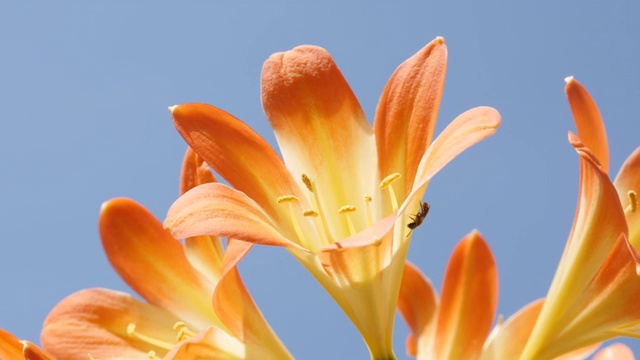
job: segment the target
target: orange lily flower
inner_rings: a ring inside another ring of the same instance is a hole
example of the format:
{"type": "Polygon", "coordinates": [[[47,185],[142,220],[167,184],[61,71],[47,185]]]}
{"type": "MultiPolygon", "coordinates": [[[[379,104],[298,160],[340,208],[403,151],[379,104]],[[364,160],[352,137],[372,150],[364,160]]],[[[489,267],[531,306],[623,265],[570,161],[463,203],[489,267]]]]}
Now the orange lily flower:
{"type": "MultiPolygon", "coordinates": [[[[184,246],[169,234],[155,217],[141,205],[129,199],[117,198],[103,204],[99,219],[99,230],[107,257],[116,271],[146,302],[141,301],[125,293],[104,289],[88,289],[73,294],[61,301],[51,312],[45,321],[41,339],[44,348],[61,359],[87,359],[87,353],[97,359],[184,359],[207,358],[244,359],[286,359],[291,357],[264,319],[245,288],[234,266],[230,267],[222,261],[224,251],[220,239],[210,236],[185,239],[184,246]],[[213,302],[214,296],[222,301],[213,302]]],[[[189,149],[183,164],[181,189],[185,191],[201,183],[215,180],[207,165],[189,149]]]]}
{"type": "Polygon", "coordinates": [[[420,359],[479,359],[485,340],[489,334],[495,317],[498,297],[498,279],[497,268],[491,251],[482,237],[477,231],[473,231],[462,239],[453,251],[445,273],[441,298],[439,299],[429,280],[413,264],[407,263],[404,270],[398,304],[398,308],[412,331],[407,340],[407,353],[420,359]]]}
{"type": "Polygon", "coordinates": [[[31,342],[26,340],[20,340],[10,333],[0,328],[0,359],[5,360],[54,360],[54,358],[48,353],[31,342]]]}
{"type": "Polygon", "coordinates": [[[373,127],[368,123],[358,101],[330,55],[322,47],[304,46],[270,56],[263,67],[261,85],[263,108],[276,136],[284,162],[266,141],[244,123],[220,109],[204,104],[184,104],[170,108],[176,127],[188,144],[234,188],[219,184],[202,185],[183,195],[169,210],[165,225],[177,239],[206,234],[242,240],[247,248],[254,244],[284,246],[308,269],[337,302],[362,334],[373,358],[394,358],[391,341],[395,308],[403,266],[410,238],[408,226],[432,176],[463,150],[494,133],[500,122],[498,111],[487,107],[474,108],[460,115],[431,143],[445,74],[447,51],[443,38],[437,38],[401,65],[392,76],[382,93],[373,127]]]}

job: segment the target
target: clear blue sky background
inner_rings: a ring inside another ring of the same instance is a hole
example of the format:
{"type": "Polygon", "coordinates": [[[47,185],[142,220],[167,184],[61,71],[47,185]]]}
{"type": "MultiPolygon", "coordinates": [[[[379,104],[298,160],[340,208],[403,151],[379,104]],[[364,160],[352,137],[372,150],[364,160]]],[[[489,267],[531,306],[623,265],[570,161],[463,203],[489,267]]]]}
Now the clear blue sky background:
{"type": "MultiPolygon", "coordinates": [[[[462,111],[483,104],[499,109],[504,122],[496,135],[460,156],[433,180],[424,197],[433,207],[425,223],[414,235],[409,257],[427,273],[439,289],[448,254],[461,237],[476,227],[485,237],[496,255],[500,276],[499,312],[508,316],[528,302],[545,295],[572,224],[578,185],[578,157],[566,141],[567,131],[574,128],[563,90],[565,77],[572,74],[590,90],[607,122],[613,174],[640,142],[640,121],[636,112],[640,94],[640,6],[634,2],[564,2],[556,4],[481,4],[472,2],[388,5],[371,2],[324,2],[322,6],[290,2],[247,4],[140,2],[125,5],[112,2],[34,3],[18,2],[0,5],[0,101],[2,108],[0,139],[1,188],[0,225],[2,229],[0,326],[21,337],[38,341],[41,324],[50,309],[65,296],[82,288],[101,287],[130,291],[111,268],[103,253],[97,231],[97,216],[101,202],[120,195],[136,199],[162,219],[178,193],[178,174],[185,144],[174,128],[166,106],[198,100],[219,106],[247,122],[274,145],[275,141],[259,103],[259,79],[262,63],[270,54],[304,44],[321,45],[330,51],[354,90],[371,121],[382,88],[395,68],[436,36],[445,36],[449,50],[449,63],[437,132],[462,111]]],[[[355,359],[368,357],[358,333],[334,303],[289,254],[281,249],[257,248],[240,267],[244,279],[267,318],[294,355],[301,359],[355,359]]],[[[396,353],[403,359],[406,328],[400,319],[396,328],[396,353]]]]}

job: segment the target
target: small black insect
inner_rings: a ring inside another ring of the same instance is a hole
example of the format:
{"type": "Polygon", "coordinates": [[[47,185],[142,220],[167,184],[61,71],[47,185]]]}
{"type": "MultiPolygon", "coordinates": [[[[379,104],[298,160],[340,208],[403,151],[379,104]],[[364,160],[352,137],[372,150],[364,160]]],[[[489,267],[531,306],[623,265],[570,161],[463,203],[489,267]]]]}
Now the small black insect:
{"type": "Polygon", "coordinates": [[[411,222],[407,224],[407,227],[411,230],[407,236],[409,236],[413,230],[420,226],[423,222],[427,215],[430,209],[430,207],[428,203],[423,201],[417,213],[413,216],[408,216],[411,220],[411,222]]]}

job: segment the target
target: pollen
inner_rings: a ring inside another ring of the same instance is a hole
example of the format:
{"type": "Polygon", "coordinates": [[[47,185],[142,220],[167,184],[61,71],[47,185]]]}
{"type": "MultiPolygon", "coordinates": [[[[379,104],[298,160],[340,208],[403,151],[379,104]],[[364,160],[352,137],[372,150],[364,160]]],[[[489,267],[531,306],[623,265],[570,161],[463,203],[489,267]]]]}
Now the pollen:
{"type": "Polygon", "coordinates": [[[157,359],[157,357],[155,351],[151,350],[147,353],[148,359],[152,360],[157,359]]]}
{"type": "Polygon", "coordinates": [[[637,193],[635,191],[631,190],[628,192],[629,204],[628,208],[630,212],[634,213],[637,211],[638,205],[637,193]]]}
{"type": "Polygon", "coordinates": [[[310,179],[306,174],[302,174],[302,180],[304,184],[310,192],[314,192],[313,191],[312,183],[310,179]]]}
{"type": "Polygon", "coordinates": [[[392,173],[383,179],[379,186],[380,189],[385,189],[392,183],[401,177],[401,174],[399,173],[392,173]]]}
{"type": "Polygon", "coordinates": [[[344,214],[347,222],[347,225],[349,229],[349,231],[352,236],[356,234],[356,232],[355,227],[351,218],[349,214],[356,211],[356,207],[351,205],[343,205],[338,211],[338,213],[343,214],[344,214]]]}
{"type": "Polygon", "coordinates": [[[176,332],[177,330],[177,335],[176,340],[179,342],[192,337],[196,335],[196,333],[189,329],[185,323],[181,321],[179,321],[174,324],[173,328],[176,332]]]}
{"type": "Polygon", "coordinates": [[[295,202],[298,202],[299,200],[296,196],[292,195],[284,195],[286,196],[282,196],[277,199],[277,203],[295,202]]]}
{"type": "Polygon", "coordinates": [[[338,211],[338,213],[342,214],[345,213],[355,212],[357,210],[355,206],[349,205],[343,205],[338,211]]]}
{"type": "Polygon", "coordinates": [[[318,212],[312,209],[308,209],[303,212],[303,216],[308,217],[315,217],[319,216],[318,212]]]}

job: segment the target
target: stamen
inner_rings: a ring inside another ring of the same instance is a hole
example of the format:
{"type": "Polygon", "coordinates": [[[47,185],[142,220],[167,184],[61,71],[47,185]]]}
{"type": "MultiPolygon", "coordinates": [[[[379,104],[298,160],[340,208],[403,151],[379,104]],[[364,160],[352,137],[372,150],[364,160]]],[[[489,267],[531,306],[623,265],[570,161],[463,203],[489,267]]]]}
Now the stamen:
{"type": "Polygon", "coordinates": [[[637,193],[635,191],[631,190],[629,191],[628,192],[629,204],[625,209],[625,213],[634,213],[637,211],[638,205],[637,193]]]}
{"type": "Polygon", "coordinates": [[[313,209],[315,209],[319,217],[321,226],[319,228],[326,245],[334,243],[328,224],[326,220],[325,216],[323,216],[324,213],[319,200],[318,194],[315,188],[314,183],[307,175],[303,173],[302,176],[302,180],[305,185],[311,194],[311,200],[313,209]]]}
{"type": "Polygon", "coordinates": [[[157,359],[155,351],[151,350],[150,350],[147,355],[150,360],[152,360],[157,359]]]}
{"type": "Polygon", "coordinates": [[[286,195],[278,198],[277,201],[279,203],[287,203],[288,205],[291,221],[293,225],[295,232],[299,239],[302,246],[304,247],[308,247],[307,241],[305,236],[301,229],[294,211],[293,207],[293,203],[299,201],[297,197],[293,195],[286,195]]]}
{"type": "Polygon", "coordinates": [[[371,227],[373,223],[370,203],[372,202],[372,198],[370,194],[365,194],[364,196],[366,215],[367,223],[367,227],[371,227]]]}
{"type": "Polygon", "coordinates": [[[619,329],[611,329],[606,331],[606,332],[617,335],[618,336],[622,336],[631,338],[640,339],[640,335],[636,332],[619,329]]]}
{"type": "Polygon", "coordinates": [[[318,217],[319,214],[314,210],[312,209],[308,209],[303,212],[303,216],[308,217],[318,217]]]}
{"type": "Polygon", "coordinates": [[[305,185],[310,192],[313,192],[313,189],[312,184],[310,179],[306,174],[302,174],[302,180],[305,185]]]}
{"type": "Polygon", "coordinates": [[[136,326],[134,323],[130,323],[127,327],[127,335],[138,339],[147,343],[163,349],[170,350],[174,345],[174,344],[154,338],[138,332],[136,332],[136,326]]]}
{"type": "Polygon", "coordinates": [[[177,341],[179,342],[188,338],[190,338],[196,335],[196,333],[192,331],[188,328],[184,322],[180,321],[179,321],[174,324],[173,329],[177,331],[177,341]]]}
{"type": "Polygon", "coordinates": [[[398,202],[395,193],[393,189],[393,186],[390,186],[392,183],[401,177],[401,173],[394,173],[389,175],[383,179],[379,186],[380,189],[388,189],[388,191],[393,211],[397,211],[398,209],[398,202]]]}
{"type": "Polygon", "coordinates": [[[343,214],[344,214],[347,220],[347,224],[351,235],[355,235],[356,233],[355,227],[349,214],[349,213],[354,212],[356,211],[356,207],[351,205],[343,205],[338,211],[338,213],[343,214]]]}

